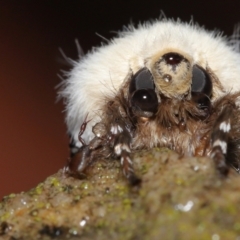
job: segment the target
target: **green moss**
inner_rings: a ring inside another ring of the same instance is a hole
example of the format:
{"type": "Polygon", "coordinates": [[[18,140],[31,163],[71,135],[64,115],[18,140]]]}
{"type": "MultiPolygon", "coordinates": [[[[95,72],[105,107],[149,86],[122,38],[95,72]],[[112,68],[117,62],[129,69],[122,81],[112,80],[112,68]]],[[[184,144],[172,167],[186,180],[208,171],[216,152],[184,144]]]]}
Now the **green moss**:
{"type": "Polygon", "coordinates": [[[1,214],[0,221],[0,222],[4,222],[8,220],[10,217],[10,212],[5,212],[2,216],[1,214]]]}
{"type": "Polygon", "coordinates": [[[144,174],[148,172],[149,166],[147,164],[143,164],[140,171],[142,175],[143,174],[144,174]]]}

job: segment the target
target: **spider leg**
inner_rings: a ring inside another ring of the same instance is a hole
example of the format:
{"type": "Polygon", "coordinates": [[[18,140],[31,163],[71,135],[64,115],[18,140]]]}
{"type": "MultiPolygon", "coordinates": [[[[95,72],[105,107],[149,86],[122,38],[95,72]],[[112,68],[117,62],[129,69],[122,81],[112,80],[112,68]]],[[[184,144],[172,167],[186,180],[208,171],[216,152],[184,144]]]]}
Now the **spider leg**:
{"type": "Polygon", "coordinates": [[[214,161],[216,165],[217,168],[221,174],[225,175],[227,174],[229,169],[228,168],[227,164],[226,159],[228,152],[229,133],[232,127],[231,122],[232,113],[232,109],[231,106],[227,105],[220,114],[214,125],[211,137],[212,149],[211,153],[211,157],[214,161]]]}
{"type": "Polygon", "coordinates": [[[90,146],[86,145],[79,148],[77,152],[73,154],[71,154],[71,156],[68,160],[68,161],[63,170],[63,172],[65,175],[78,176],[86,167],[89,161],[90,153],[89,147],[90,146]]]}
{"type": "Polygon", "coordinates": [[[122,168],[124,176],[128,179],[129,183],[133,186],[138,185],[141,183],[141,179],[140,179],[136,176],[134,172],[132,158],[131,160],[130,153],[131,153],[130,146],[131,138],[132,138],[130,134],[127,130],[123,128],[118,125],[116,125],[111,128],[112,133],[114,133],[116,138],[114,142],[114,153],[118,156],[120,157],[120,161],[122,168]]]}
{"type": "Polygon", "coordinates": [[[132,161],[129,155],[129,152],[123,150],[121,156],[121,164],[123,169],[123,173],[129,181],[129,183],[133,186],[139,185],[141,183],[141,179],[136,176],[134,172],[133,165],[132,161]]]}
{"type": "Polygon", "coordinates": [[[88,114],[87,114],[82,124],[81,123],[80,131],[78,135],[78,138],[80,142],[81,142],[83,146],[86,145],[86,144],[83,138],[81,137],[85,130],[88,123],[89,121],[90,123],[91,119],[87,121],[88,114]]]}
{"type": "MultiPolygon", "coordinates": [[[[69,143],[70,153],[70,159],[67,161],[70,162],[74,157],[74,156],[78,154],[81,148],[82,147],[77,146],[77,145],[72,136],[71,135],[70,133],[69,135],[69,139],[70,139],[69,143]]],[[[83,138],[81,137],[85,130],[88,122],[92,120],[88,120],[87,122],[88,113],[85,118],[83,123],[81,125],[80,130],[78,136],[79,141],[81,142],[82,146],[86,146],[86,144],[83,138]]]]}
{"type": "Polygon", "coordinates": [[[238,163],[238,167],[235,167],[232,163],[231,165],[238,174],[240,174],[240,163],[238,163]]]}
{"type": "Polygon", "coordinates": [[[72,136],[69,134],[69,143],[70,155],[70,159],[79,151],[80,147],[76,146],[76,144],[72,136]]]}
{"type": "Polygon", "coordinates": [[[92,162],[95,156],[96,152],[95,150],[102,146],[102,139],[96,137],[92,139],[88,145],[84,145],[74,154],[71,157],[64,168],[63,172],[69,175],[76,176],[77,176],[81,174],[92,162]]]}

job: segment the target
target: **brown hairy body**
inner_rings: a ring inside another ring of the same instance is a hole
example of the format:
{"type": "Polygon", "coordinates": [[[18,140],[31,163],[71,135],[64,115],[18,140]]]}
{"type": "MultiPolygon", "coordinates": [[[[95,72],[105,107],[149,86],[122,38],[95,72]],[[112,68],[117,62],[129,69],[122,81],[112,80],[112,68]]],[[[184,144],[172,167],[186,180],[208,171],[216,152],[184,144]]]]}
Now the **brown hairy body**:
{"type": "Polygon", "coordinates": [[[221,83],[209,68],[205,69],[198,65],[193,63],[191,58],[187,55],[182,55],[175,52],[169,52],[152,59],[147,65],[135,73],[130,73],[114,97],[106,100],[99,122],[94,125],[92,130],[95,137],[86,145],[82,137],[88,121],[86,117],[79,134],[79,140],[83,145],[74,156],[74,154],[64,169],[64,173],[77,176],[90,164],[100,157],[106,158],[110,156],[115,156],[120,158],[124,174],[132,185],[140,184],[141,180],[135,175],[130,154],[132,150],[156,147],[168,147],[183,156],[208,156],[212,158],[221,174],[226,175],[228,171],[228,165],[232,166],[239,172],[240,138],[240,111],[237,105],[240,92],[224,94],[221,83]],[[222,97],[214,97],[222,91],[222,97]]]}
{"type": "Polygon", "coordinates": [[[228,142],[228,154],[224,159],[219,162],[219,156],[214,160],[221,174],[227,174],[229,164],[238,169],[239,161],[237,157],[240,151],[236,146],[240,143],[240,131],[238,127],[240,124],[240,111],[236,104],[236,100],[240,97],[240,93],[231,94],[227,94],[205,108],[198,108],[198,104],[190,99],[184,99],[180,100],[176,99],[165,98],[161,103],[156,114],[150,118],[142,117],[136,117],[132,112],[128,98],[125,98],[124,90],[121,90],[114,99],[108,100],[105,106],[104,115],[100,117],[103,119],[92,128],[95,136],[88,145],[84,145],[76,155],[72,159],[68,165],[68,173],[76,176],[84,170],[84,168],[100,157],[107,158],[110,156],[120,156],[122,159],[122,163],[125,175],[130,179],[131,184],[138,184],[139,180],[134,173],[129,153],[133,150],[143,149],[157,147],[166,147],[176,151],[183,156],[211,156],[214,151],[213,147],[214,139],[221,139],[228,142]],[[221,122],[230,119],[232,127],[228,134],[223,136],[219,132],[219,125],[221,122]],[[117,145],[124,146],[120,154],[115,149],[117,145]],[[132,177],[128,177],[129,171],[132,175],[132,177]],[[78,164],[82,165],[81,170],[78,164]],[[129,159],[124,162],[124,158],[129,159]],[[116,128],[115,132],[111,129],[116,128]]]}

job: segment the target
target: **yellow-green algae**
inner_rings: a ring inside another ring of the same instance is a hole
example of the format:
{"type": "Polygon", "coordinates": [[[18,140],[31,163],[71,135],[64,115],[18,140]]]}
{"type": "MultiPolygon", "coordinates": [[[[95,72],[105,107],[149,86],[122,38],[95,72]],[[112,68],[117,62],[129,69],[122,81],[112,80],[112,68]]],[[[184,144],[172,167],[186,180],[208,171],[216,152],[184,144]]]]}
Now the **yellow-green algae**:
{"type": "Polygon", "coordinates": [[[118,160],[101,160],[88,169],[85,178],[80,180],[69,177],[64,177],[61,170],[54,175],[49,177],[35,188],[25,193],[14,194],[4,197],[0,205],[0,219],[1,223],[0,234],[0,239],[63,239],[162,239],[166,240],[175,239],[214,239],[240,239],[240,190],[240,176],[231,170],[227,178],[219,176],[211,159],[207,158],[181,158],[175,153],[167,149],[154,149],[147,151],[140,151],[133,154],[134,164],[137,173],[142,179],[142,184],[140,188],[130,187],[121,172],[118,160]]]}

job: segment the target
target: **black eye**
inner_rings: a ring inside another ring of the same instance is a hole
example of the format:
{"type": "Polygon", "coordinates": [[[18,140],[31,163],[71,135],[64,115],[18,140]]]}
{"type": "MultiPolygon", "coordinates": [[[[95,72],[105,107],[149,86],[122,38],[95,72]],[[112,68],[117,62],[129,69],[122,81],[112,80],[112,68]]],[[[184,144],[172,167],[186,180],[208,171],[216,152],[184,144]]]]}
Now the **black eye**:
{"type": "Polygon", "coordinates": [[[202,68],[200,66],[194,65],[193,68],[192,77],[192,81],[191,92],[197,93],[201,93],[206,95],[210,97],[212,93],[212,83],[210,78],[207,72],[202,68]]]}
{"type": "Polygon", "coordinates": [[[140,70],[132,77],[132,80],[129,87],[129,92],[132,93],[137,90],[142,89],[153,89],[155,88],[153,79],[152,75],[148,69],[146,68],[144,68],[140,70]]]}
{"type": "Polygon", "coordinates": [[[164,57],[162,57],[168,65],[177,65],[184,60],[184,57],[181,55],[177,53],[168,53],[166,54],[162,56],[164,57]]]}
{"type": "Polygon", "coordinates": [[[143,89],[139,90],[136,90],[131,99],[132,106],[139,109],[139,110],[144,111],[155,113],[157,112],[158,104],[158,100],[155,91],[150,89],[146,90],[147,89],[143,89]]]}
{"type": "Polygon", "coordinates": [[[143,117],[149,117],[156,113],[158,109],[158,99],[154,89],[155,89],[155,87],[152,75],[148,69],[146,68],[142,68],[144,69],[139,70],[132,78],[129,88],[130,102],[132,109],[133,113],[138,116],[143,117]]]}
{"type": "Polygon", "coordinates": [[[197,92],[193,93],[192,94],[192,100],[198,104],[198,108],[203,109],[209,109],[211,105],[211,103],[210,99],[207,95],[200,93],[195,93],[197,92]]]}

